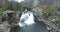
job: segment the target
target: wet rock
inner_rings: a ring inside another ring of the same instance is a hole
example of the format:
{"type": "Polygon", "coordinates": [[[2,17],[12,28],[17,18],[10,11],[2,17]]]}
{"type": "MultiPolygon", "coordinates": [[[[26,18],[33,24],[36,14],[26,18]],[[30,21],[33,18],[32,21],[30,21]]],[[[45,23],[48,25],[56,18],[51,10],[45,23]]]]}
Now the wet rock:
{"type": "Polygon", "coordinates": [[[2,21],[6,21],[6,17],[4,15],[2,18],[2,21]]]}
{"type": "Polygon", "coordinates": [[[16,32],[17,29],[20,28],[18,24],[16,24],[12,23],[10,27],[10,32],[16,32]]]}

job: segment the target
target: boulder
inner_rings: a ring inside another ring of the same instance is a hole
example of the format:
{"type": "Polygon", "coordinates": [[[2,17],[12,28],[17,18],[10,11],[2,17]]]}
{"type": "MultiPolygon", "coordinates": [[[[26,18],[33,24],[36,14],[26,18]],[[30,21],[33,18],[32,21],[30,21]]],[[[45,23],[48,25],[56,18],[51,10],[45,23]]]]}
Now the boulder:
{"type": "Polygon", "coordinates": [[[14,32],[18,30],[18,28],[19,28],[21,27],[17,24],[13,23],[10,25],[10,32],[14,32]]]}
{"type": "Polygon", "coordinates": [[[9,25],[7,21],[4,21],[4,23],[0,24],[0,32],[10,32],[10,30],[9,25]]]}
{"type": "MultiPolygon", "coordinates": [[[[10,24],[16,21],[14,21],[15,19],[15,12],[10,10],[7,10],[3,12],[6,16],[6,19],[8,22],[10,24]]],[[[4,19],[4,18],[3,17],[3,19],[4,19]]]]}

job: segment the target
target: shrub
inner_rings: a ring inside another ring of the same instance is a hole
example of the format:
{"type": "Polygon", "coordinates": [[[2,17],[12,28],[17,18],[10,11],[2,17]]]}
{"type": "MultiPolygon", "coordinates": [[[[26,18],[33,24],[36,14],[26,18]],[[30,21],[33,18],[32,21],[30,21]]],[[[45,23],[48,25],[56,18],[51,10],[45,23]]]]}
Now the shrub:
{"type": "Polygon", "coordinates": [[[3,14],[3,10],[4,9],[0,8],[0,16],[4,15],[3,14]]]}
{"type": "Polygon", "coordinates": [[[17,9],[19,11],[23,9],[24,5],[21,3],[16,3],[17,9]]]}
{"type": "Polygon", "coordinates": [[[12,5],[12,3],[7,3],[7,8],[5,9],[9,10],[13,10],[12,5]]]}

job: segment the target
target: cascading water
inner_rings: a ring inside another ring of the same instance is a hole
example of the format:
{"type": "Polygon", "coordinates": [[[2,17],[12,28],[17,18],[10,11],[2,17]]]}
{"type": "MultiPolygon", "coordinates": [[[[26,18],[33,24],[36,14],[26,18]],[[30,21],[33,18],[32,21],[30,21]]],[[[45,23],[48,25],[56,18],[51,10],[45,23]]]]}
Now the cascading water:
{"type": "Polygon", "coordinates": [[[22,14],[20,18],[19,25],[21,27],[26,25],[30,25],[34,23],[35,23],[34,20],[33,12],[27,11],[27,8],[22,14]],[[26,12],[26,13],[25,14],[25,12],[26,12]]]}
{"type": "Polygon", "coordinates": [[[45,29],[45,25],[42,21],[40,22],[35,22],[34,19],[33,12],[25,10],[22,14],[20,18],[20,19],[19,23],[18,23],[20,27],[16,30],[19,32],[48,32],[46,28],[45,29]]]}

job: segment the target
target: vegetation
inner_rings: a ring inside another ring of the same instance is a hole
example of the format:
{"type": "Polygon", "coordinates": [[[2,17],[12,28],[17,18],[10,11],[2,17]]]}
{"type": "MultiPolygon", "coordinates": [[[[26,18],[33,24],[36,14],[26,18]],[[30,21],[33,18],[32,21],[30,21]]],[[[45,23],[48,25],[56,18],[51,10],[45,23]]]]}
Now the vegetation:
{"type": "Polygon", "coordinates": [[[56,14],[58,13],[56,12],[60,12],[60,8],[59,4],[60,6],[59,2],[56,6],[56,4],[52,5],[50,5],[46,6],[48,5],[42,6],[39,7],[43,9],[43,17],[45,17],[45,19],[49,19],[48,20],[53,18],[53,16],[56,16],[56,18],[53,19],[56,19],[57,18],[57,20],[55,20],[55,23],[60,25],[60,16],[56,14]]]}
{"type": "Polygon", "coordinates": [[[4,15],[3,14],[3,10],[4,9],[0,8],[0,16],[4,15]]]}
{"type": "Polygon", "coordinates": [[[5,9],[9,10],[13,10],[17,11],[18,9],[18,11],[21,10],[22,10],[23,6],[23,4],[21,3],[17,3],[16,1],[15,6],[15,8],[12,3],[7,3],[7,8],[5,9]],[[14,7],[14,8],[13,9],[13,7],[14,7]]]}
{"type": "Polygon", "coordinates": [[[12,5],[12,3],[7,3],[7,8],[5,9],[9,10],[13,10],[12,5]]]}
{"type": "Polygon", "coordinates": [[[43,10],[42,14],[43,12],[43,17],[48,19],[49,18],[55,15],[55,14],[57,10],[57,8],[53,5],[41,5],[43,6],[38,6],[43,10]]]}
{"type": "Polygon", "coordinates": [[[24,5],[22,3],[18,3],[16,4],[17,8],[18,11],[23,9],[24,5]]]}

